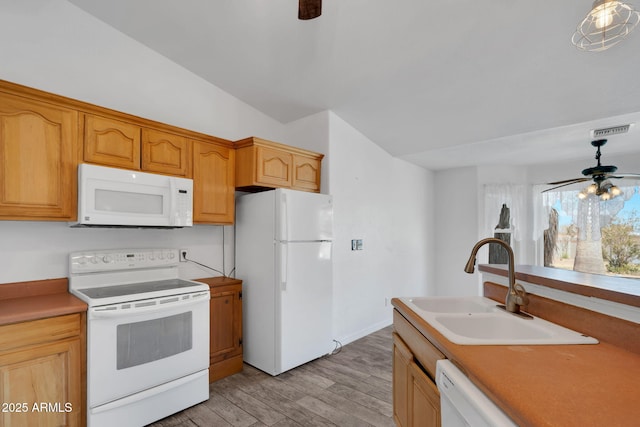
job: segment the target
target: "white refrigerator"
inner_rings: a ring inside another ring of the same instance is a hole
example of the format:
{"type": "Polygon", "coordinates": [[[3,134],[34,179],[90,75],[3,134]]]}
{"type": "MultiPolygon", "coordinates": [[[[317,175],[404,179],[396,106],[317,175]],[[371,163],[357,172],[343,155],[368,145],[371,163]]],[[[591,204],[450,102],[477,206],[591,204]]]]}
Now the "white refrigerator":
{"type": "Polygon", "coordinates": [[[327,195],[283,189],[243,195],[236,199],[236,277],[243,280],[243,350],[245,362],[271,375],[276,375],[329,353],[333,347],[332,320],[332,232],[333,212],[331,196],[327,195]]]}

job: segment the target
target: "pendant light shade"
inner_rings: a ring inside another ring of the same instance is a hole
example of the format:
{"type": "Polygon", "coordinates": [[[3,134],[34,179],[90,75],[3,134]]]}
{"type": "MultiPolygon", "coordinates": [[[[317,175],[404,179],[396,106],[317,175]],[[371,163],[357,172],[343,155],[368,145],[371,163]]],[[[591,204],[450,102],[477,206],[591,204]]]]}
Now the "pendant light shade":
{"type": "Polygon", "coordinates": [[[593,8],[578,26],[572,38],[572,42],[578,49],[590,51],[602,51],[607,49],[623,40],[629,34],[630,34],[640,21],[640,13],[625,3],[615,0],[596,0],[593,4],[593,8]]]}

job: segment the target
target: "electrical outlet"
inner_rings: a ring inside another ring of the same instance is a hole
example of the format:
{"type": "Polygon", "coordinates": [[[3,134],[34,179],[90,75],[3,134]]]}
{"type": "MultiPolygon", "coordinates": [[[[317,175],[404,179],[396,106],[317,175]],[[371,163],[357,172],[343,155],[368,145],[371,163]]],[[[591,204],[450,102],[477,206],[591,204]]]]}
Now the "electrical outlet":
{"type": "Polygon", "coordinates": [[[182,262],[187,262],[187,250],[185,249],[180,249],[179,252],[179,261],[182,262]]]}

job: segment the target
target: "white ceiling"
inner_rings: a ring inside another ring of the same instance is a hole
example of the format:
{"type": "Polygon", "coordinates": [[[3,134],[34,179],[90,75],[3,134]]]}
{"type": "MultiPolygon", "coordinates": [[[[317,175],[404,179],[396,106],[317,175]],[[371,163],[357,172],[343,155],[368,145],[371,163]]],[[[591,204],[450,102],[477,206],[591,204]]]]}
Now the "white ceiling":
{"type": "MultiPolygon", "coordinates": [[[[84,10],[284,124],[328,108],[393,155],[433,170],[477,164],[526,164],[575,158],[593,158],[590,129],[640,121],[640,30],[615,47],[600,53],[578,51],[569,41],[576,26],[589,10],[592,1],[522,0],[324,0],[322,17],[308,21],[297,20],[297,0],[68,0],[84,10]]],[[[604,153],[638,152],[638,126],[633,126],[627,135],[611,137],[604,153]]]]}

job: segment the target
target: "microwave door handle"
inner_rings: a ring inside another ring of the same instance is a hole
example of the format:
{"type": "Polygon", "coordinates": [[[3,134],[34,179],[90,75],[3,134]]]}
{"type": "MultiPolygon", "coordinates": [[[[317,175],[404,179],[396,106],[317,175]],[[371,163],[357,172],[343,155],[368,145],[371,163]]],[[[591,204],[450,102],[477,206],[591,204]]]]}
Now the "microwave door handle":
{"type": "Polygon", "coordinates": [[[175,216],[177,200],[176,188],[176,184],[175,179],[169,178],[170,188],[170,207],[169,216],[170,214],[169,222],[172,226],[176,225],[176,220],[175,216]]]}

